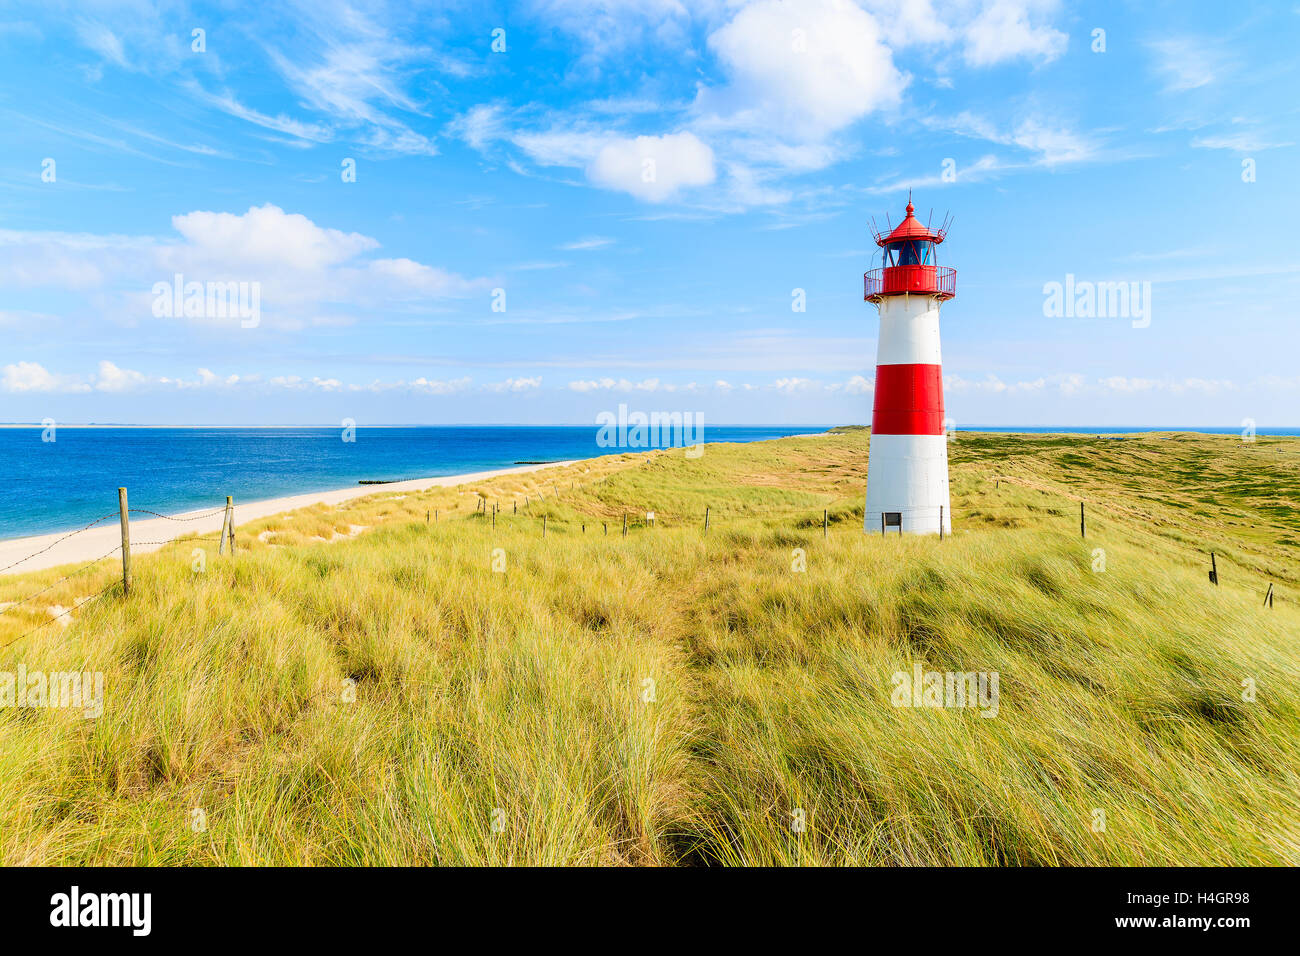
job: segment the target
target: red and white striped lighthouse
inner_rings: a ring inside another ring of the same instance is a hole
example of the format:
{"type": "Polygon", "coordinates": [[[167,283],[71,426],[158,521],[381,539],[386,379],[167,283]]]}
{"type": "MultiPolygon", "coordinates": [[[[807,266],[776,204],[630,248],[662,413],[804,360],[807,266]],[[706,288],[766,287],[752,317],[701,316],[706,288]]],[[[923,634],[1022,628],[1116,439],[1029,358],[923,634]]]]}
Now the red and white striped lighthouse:
{"type": "Polygon", "coordinates": [[[941,365],[939,320],[941,303],[955,295],[955,269],[936,265],[937,246],[944,241],[947,225],[933,233],[915,217],[910,196],[904,220],[886,236],[876,232],[876,243],[882,248],[883,266],[864,275],[864,299],[877,305],[880,323],[864,522],[864,530],[925,534],[951,531],[951,518],[941,365]]]}

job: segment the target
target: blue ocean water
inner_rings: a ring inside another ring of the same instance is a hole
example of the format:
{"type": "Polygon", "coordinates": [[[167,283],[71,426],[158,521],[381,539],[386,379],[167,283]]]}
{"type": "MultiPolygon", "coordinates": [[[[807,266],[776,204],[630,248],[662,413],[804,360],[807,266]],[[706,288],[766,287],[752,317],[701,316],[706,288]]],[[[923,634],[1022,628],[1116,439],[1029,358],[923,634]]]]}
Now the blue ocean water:
{"type": "MultiPolygon", "coordinates": [[[[598,446],[596,426],[517,427],[433,426],[413,427],[356,428],[355,442],[344,442],[338,427],[242,428],[57,428],[53,442],[43,442],[41,428],[0,428],[0,539],[74,529],[117,509],[117,487],[128,487],[130,506],[167,513],[223,507],[226,495],[233,495],[237,503],[354,486],[361,480],[397,480],[448,475],[511,467],[517,463],[579,459],[631,450],[598,446]]],[[[827,426],[709,426],[702,431],[706,442],[745,442],[826,431],[827,426]]]]}

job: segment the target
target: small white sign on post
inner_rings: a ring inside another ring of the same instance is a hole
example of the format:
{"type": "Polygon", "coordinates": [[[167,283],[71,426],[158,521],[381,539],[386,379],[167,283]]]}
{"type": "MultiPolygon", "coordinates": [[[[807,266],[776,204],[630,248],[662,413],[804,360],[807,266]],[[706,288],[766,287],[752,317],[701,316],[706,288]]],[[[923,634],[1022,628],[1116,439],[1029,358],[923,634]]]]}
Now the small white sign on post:
{"type": "Polygon", "coordinates": [[[655,512],[649,511],[646,515],[647,521],[651,523],[655,522],[655,512]]]}

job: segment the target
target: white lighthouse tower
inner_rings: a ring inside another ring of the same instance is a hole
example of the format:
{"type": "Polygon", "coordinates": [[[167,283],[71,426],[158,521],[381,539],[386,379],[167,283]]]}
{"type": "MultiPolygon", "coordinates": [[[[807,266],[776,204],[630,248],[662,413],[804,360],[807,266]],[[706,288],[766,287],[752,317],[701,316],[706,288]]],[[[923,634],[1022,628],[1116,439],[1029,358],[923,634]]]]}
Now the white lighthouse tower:
{"type": "Polygon", "coordinates": [[[937,246],[944,241],[947,225],[933,233],[916,218],[910,196],[904,220],[886,236],[876,232],[876,243],[882,248],[883,266],[864,275],[864,299],[877,305],[880,324],[869,456],[864,528],[868,532],[929,534],[951,531],[951,514],[944,415],[939,323],[941,303],[955,295],[955,269],[936,265],[937,246]]]}

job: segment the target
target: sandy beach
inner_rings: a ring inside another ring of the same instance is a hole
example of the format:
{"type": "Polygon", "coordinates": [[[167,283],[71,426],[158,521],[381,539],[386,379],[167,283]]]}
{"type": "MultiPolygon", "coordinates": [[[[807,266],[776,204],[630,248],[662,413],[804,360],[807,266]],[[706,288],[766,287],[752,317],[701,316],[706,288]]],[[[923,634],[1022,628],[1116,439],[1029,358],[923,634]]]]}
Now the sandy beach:
{"type": "MultiPolygon", "coordinates": [[[[0,574],[18,574],[66,564],[87,562],[103,557],[121,543],[120,522],[115,518],[61,541],[70,531],[0,541],[0,574]]],[[[320,503],[335,504],[372,495],[454,486],[495,476],[530,472],[572,464],[572,460],[487,471],[393,482],[380,485],[361,485],[326,491],[301,494],[245,503],[235,501],[236,525],[320,503]]],[[[185,521],[151,518],[131,521],[132,555],[142,554],[157,550],[166,543],[188,534],[202,534],[219,532],[223,514],[209,514],[220,507],[220,501],[211,508],[178,513],[173,518],[185,519],[204,514],[208,517],[185,521]]]]}

